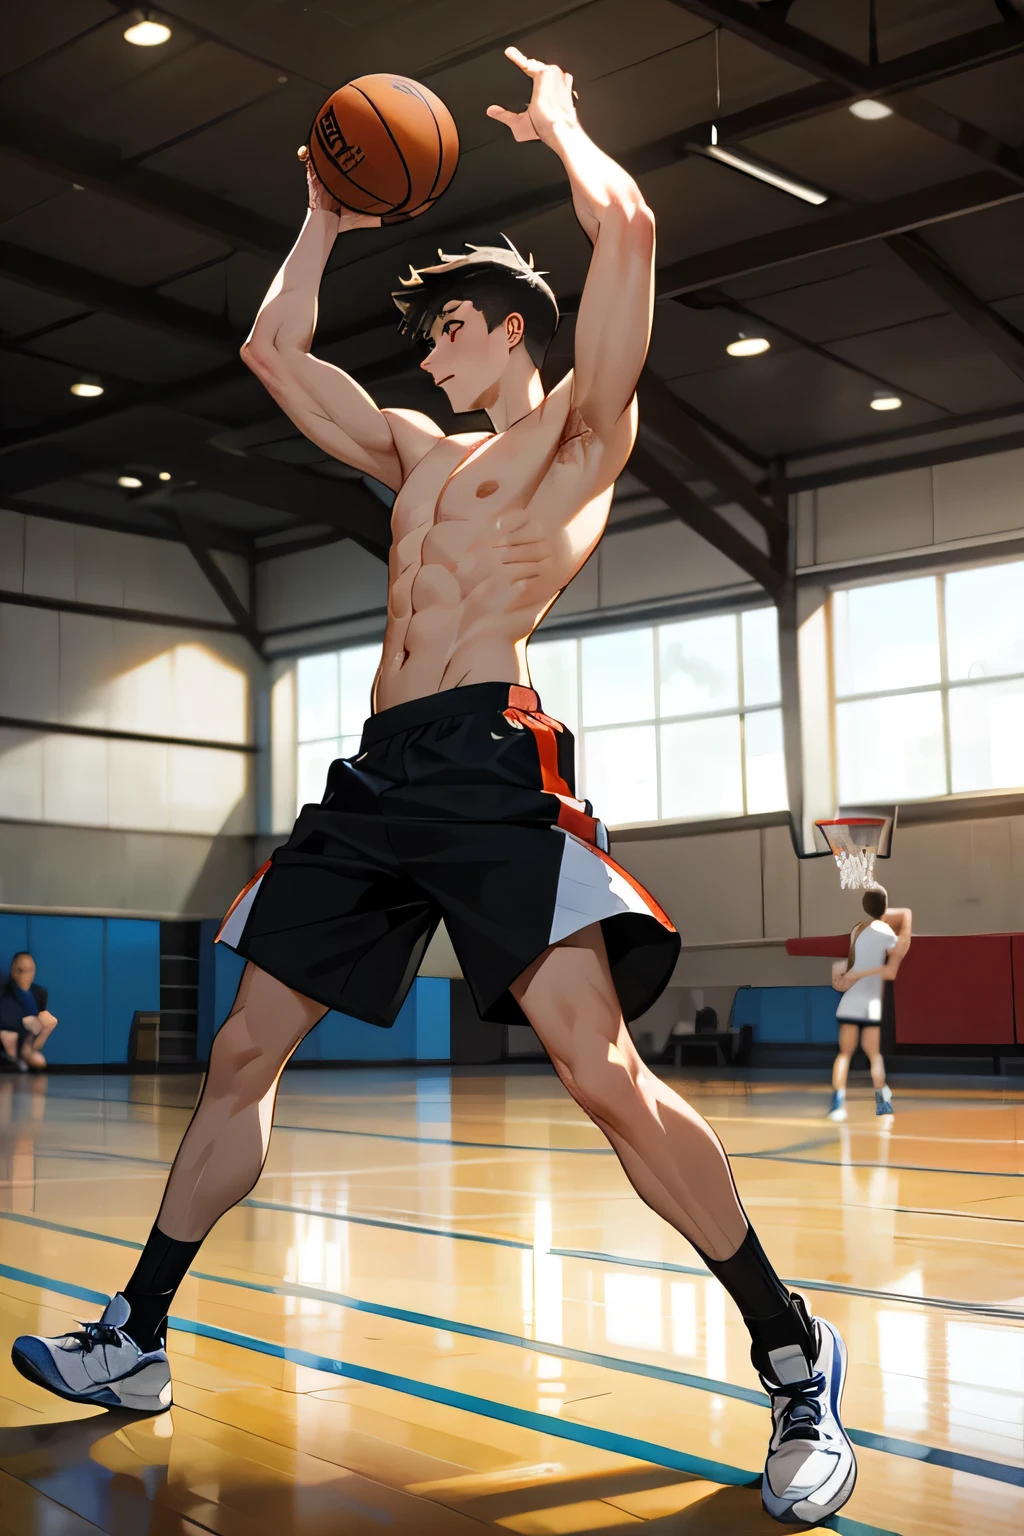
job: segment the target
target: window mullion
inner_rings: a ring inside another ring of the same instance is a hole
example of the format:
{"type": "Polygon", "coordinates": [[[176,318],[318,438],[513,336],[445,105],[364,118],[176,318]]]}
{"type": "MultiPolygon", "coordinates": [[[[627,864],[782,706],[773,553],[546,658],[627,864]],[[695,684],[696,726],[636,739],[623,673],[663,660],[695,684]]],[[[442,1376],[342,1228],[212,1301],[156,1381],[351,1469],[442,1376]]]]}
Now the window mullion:
{"type": "Polygon", "coordinates": [[[660,678],[660,626],[652,626],[652,649],[654,692],[655,762],[656,784],[656,803],[658,820],[663,817],[662,802],[661,743],[660,678]]]}
{"type": "Polygon", "coordinates": [[[949,682],[946,622],[946,576],[942,573],[936,576],[936,595],[940,676],[940,684],[946,795],[952,794],[952,768],[951,735],[949,704],[949,682]]]}
{"type": "Polygon", "coordinates": [[[739,723],[739,740],[742,814],[748,815],[747,774],[745,734],[745,702],[743,664],[742,623],[741,615],[737,613],[735,617],[737,681],[737,704],[739,723]]]}

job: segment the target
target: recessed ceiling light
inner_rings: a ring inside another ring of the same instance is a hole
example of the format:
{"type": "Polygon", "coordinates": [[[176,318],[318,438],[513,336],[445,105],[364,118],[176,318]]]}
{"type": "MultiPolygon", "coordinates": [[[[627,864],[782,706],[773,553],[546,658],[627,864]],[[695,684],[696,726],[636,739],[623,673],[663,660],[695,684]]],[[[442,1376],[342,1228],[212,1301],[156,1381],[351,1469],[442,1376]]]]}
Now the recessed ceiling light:
{"type": "Polygon", "coordinates": [[[144,16],[126,29],[123,35],[126,41],[136,46],[145,47],[157,46],[166,42],[171,36],[171,29],[166,25],[144,16]]]}
{"type": "Polygon", "coordinates": [[[700,153],[751,177],[757,179],[806,202],[818,206],[828,201],[828,194],[819,189],[797,180],[743,152],[735,151],[713,142],[709,145],[693,146],[700,153]]]}
{"type": "Polygon", "coordinates": [[[136,476],[130,475],[120,475],[117,480],[118,486],[124,489],[141,489],[143,483],[141,479],[136,476]]]}
{"type": "Polygon", "coordinates": [[[727,354],[738,357],[746,357],[758,355],[770,349],[770,341],[763,337],[749,337],[740,332],[737,339],[729,343],[726,348],[727,354]]]}
{"type": "Polygon", "coordinates": [[[158,477],[160,481],[170,481],[172,477],[171,473],[167,471],[160,471],[158,477]]]}
{"type": "Polygon", "coordinates": [[[70,385],[70,392],[78,397],[93,398],[100,396],[104,393],[104,387],[99,379],[86,377],[76,381],[70,385]]]}
{"type": "Polygon", "coordinates": [[[870,121],[880,120],[892,115],[892,109],[883,102],[870,99],[863,99],[850,104],[849,111],[861,120],[870,121]]]}
{"type": "Polygon", "coordinates": [[[901,408],[903,403],[900,397],[888,389],[879,389],[874,392],[870,405],[873,410],[880,411],[888,411],[901,408]]]}

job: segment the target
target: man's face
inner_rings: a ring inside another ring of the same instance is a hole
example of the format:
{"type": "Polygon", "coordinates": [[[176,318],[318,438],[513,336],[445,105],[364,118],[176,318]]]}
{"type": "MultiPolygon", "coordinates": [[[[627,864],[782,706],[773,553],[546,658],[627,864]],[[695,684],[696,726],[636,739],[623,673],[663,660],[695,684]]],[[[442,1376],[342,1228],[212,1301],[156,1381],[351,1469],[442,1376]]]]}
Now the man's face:
{"type": "Polygon", "coordinates": [[[12,967],[11,975],[16,985],[23,990],[28,990],[34,979],[36,968],[34,960],[29,956],[20,956],[12,967]]]}
{"type": "Polygon", "coordinates": [[[486,408],[496,402],[501,378],[511,356],[507,323],[499,324],[489,333],[484,315],[468,300],[452,299],[445,304],[433,322],[426,343],[428,350],[420,365],[445,392],[454,412],[459,413],[486,408]]]}

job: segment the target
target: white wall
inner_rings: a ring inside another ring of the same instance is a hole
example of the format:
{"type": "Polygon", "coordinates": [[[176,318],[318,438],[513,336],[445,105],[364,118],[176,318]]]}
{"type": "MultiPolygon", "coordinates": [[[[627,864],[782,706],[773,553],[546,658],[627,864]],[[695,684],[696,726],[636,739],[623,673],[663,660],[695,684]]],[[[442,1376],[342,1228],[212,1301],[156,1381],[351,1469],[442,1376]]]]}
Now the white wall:
{"type": "MultiPolygon", "coordinates": [[[[185,548],[173,542],[86,528],[0,510],[0,716],[39,723],[37,728],[0,727],[0,902],[6,905],[76,905],[114,910],[193,911],[201,895],[211,916],[236,892],[235,866],[248,867],[255,824],[255,755],[232,750],[70,734],[44,729],[47,723],[243,745],[253,743],[254,691],[264,686],[264,666],[237,634],[23,606],[2,600],[4,591],[203,620],[227,621],[229,615],[185,548]],[[245,843],[245,854],[237,859],[214,848],[224,838],[245,843]]],[[[247,593],[248,571],[240,556],[219,555],[219,563],[242,596],[247,593]]]]}

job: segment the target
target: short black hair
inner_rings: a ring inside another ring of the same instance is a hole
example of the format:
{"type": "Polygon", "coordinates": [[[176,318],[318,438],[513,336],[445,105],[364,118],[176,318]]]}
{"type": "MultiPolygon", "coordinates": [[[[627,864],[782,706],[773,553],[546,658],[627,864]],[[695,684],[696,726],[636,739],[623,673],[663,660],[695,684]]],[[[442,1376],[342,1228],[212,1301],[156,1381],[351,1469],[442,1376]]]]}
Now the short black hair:
{"type": "Polygon", "coordinates": [[[874,920],[881,919],[888,907],[888,898],[886,890],[882,887],[876,885],[865,890],[862,901],[863,910],[874,920]]]}
{"type": "Polygon", "coordinates": [[[523,343],[533,363],[540,368],[559,322],[559,312],[555,294],[533,265],[533,258],[525,259],[506,238],[506,247],[468,245],[462,255],[448,255],[439,249],[440,263],[420,268],[410,267],[410,277],[400,279],[403,288],[391,295],[402,316],[399,332],[414,341],[424,341],[440,310],[453,299],[468,301],[482,313],[491,332],[512,313],[521,313],[524,323],[523,343]]]}

